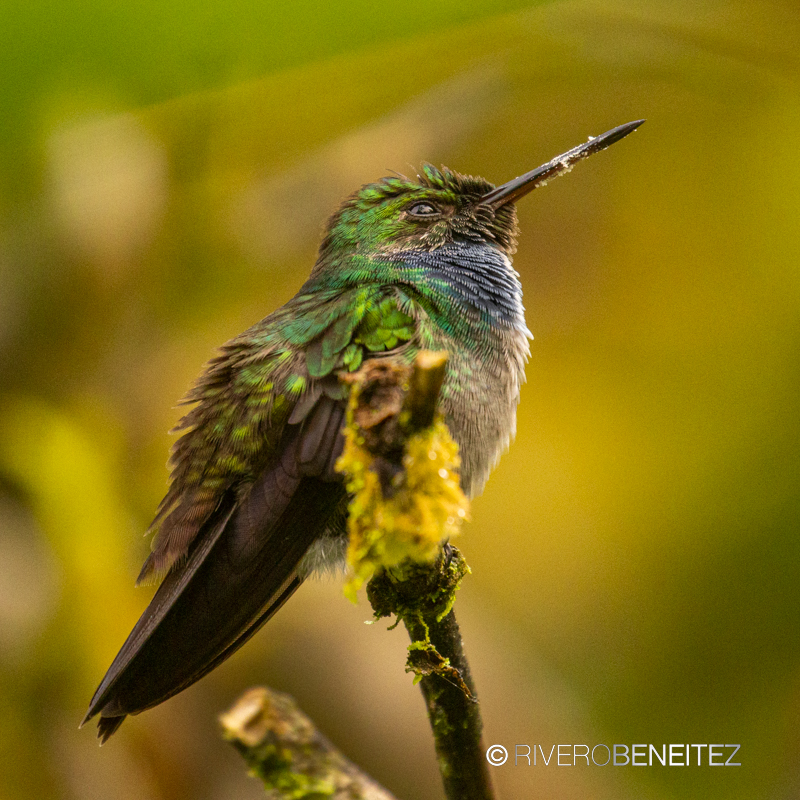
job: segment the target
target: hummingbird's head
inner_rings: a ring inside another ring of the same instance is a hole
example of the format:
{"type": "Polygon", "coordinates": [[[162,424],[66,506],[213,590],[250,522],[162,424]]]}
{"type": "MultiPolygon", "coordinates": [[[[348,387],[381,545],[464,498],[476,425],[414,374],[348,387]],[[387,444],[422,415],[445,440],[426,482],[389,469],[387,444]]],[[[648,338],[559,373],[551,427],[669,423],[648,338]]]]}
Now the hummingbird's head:
{"type": "Polygon", "coordinates": [[[604,149],[636,129],[645,120],[639,120],[615,128],[574,148],[539,167],[496,188],[482,178],[463,175],[443,167],[438,169],[426,163],[415,180],[396,175],[365,186],[346,200],[328,224],[315,271],[342,256],[394,254],[404,251],[431,251],[448,244],[485,245],[497,249],[507,256],[513,255],[516,243],[517,223],[514,203],[533,189],[570,170],[578,161],[604,149]]]}
{"type": "Polygon", "coordinates": [[[432,250],[453,242],[476,244],[485,243],[511,255],[515,249],[517,228],[516,215],[513,203],[506,203],[496,206],[481,201],[495,187],[482,178],[463,175],[444,167],[440,169],[425,163],[415,180],[399,175],[384,178],[375,183],[366,185],[346,200],[329,222],[321,248],[321,255],[356,252],[368,254],[393,253],[404,250],[432,250]]]}

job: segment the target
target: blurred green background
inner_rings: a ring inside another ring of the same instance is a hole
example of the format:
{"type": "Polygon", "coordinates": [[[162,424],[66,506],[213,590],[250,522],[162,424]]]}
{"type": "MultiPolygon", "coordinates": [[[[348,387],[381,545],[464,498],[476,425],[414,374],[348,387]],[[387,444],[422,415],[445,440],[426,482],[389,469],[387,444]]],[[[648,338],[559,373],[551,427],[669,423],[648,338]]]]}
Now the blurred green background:
{"type": "Polygon", "coordinates": [[[405,634],[366,625],[368,605],[350,606],[337,581],[308,583],[251,644],[205,680],[158,709],[128,721],[102,751],[79,722],[97,683],[153,591],[132,586],[148,545],[141,537],[166,486],[165,463],[178,401],[215,347],[289,299],[310,271],[323,222],[341,198],[366,181],[431,160],[500,183],[617,124],[646,116],[643,129],[520,204],[520,269],[533,342],[516,443],[497,469],[459,542],[474,571],[461,590],[457,608],[483,702],[487,744],[740,743],[742,768],[501,767],[493,770],[501,798],[791,798],[800,796],[800,215],[800,15],[795,2],[476,2],[263,2],[4,0],[0,37],[0,799],[217,800],[263,796],[234,752],[219,740],[215,716],[255,682],[288,691],[344,751],[405,800],[442,797],[422,700],[403,669],[405,634]]]}

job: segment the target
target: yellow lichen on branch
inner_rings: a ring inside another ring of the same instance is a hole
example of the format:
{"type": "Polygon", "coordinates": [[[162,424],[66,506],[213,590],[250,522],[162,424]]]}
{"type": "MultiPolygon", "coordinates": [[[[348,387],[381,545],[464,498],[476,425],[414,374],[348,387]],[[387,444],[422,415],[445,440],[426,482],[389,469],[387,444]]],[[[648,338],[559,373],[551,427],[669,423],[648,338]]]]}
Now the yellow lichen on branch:
{"type": "Polygon", "coordinates": [[[435,408],[447,354],[420,353],[412,367],[388,361],[369,364],[351,378],[352,386],[345,430],[345,447],[336,468],[345,474],[351,500],[348,517],[349,544],[347,558],[351,575],[345,586],[345,594],[354,601],[358,590],[378,568],[392,568],[407,560],[417,563],[431,562],[436,558],[443,542],[457,533],[468,514],[469,504],[460,487],[458,447],[435,408]]]}

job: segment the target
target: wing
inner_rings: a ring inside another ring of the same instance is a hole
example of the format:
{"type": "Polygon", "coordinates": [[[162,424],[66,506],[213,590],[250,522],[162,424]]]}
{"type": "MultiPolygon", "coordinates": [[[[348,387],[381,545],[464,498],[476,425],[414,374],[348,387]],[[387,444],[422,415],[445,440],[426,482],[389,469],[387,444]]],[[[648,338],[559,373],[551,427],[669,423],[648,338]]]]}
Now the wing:
{"type": "Polygon", "coordinates": [[[343,400],[346,391],[334,377],[339,370],[356,371],[365,357],[393,349],[412,340],[415,329],[410,300],[397,291],[371,286],[354,290],[302,293],[283,308],[227,344],[183,402],[198,404],[174,429],[185,433],[174,446],[170,457],[171,485],[158,509],[150,530],[155,531],[151,554],[142,568],[139,583],[162,576],[187,555],[191,544],[232,487],[251,484],[261,474],[279,446],[286,424],[300,424],[322,395],[343,400]]]}
{"type": "Polygon", "coordinates": [[[404,300],[391,292],[364,297],[365,289],[355,297],[339,296],[328,300],[322,324],[304,319],[296,301],[291,318],[269,318],[227,345],[187,399],[200,402],[178,426],[187,431],[172,450],[172,486],[157,512],[155,546],[142,571],[143,578],[164,570],[168,574],[107,672],[91,703],[85,721],[100,713],[99,736],[105,741],[128,715],[156,705],[199,679],[247,641],[288,598],[303,580],[301,561],[318,537],[344,534],[345,491],[333,467],[342,447],[341,432],[345,409],[344,390],[336,378],[336,371],[357,368],[364,358],[411,342],[414,320],[399,306],[404,300]],[[342,321],[353,300],[361,299],[363,310],[342,321]]]}
{"type": "Polygon", "coordinates": [[[343,416],[343,404],[327,399],[317,404],[306,425],[290,427],[279,454],[241,500],[226,497],[192,547],[186,561],[167,576],[111,666],[92,701],[87,719],[100,712],[99,735],[106,739],[129,713],[136,713],[161,702],[197,680],[241,646],[286,601],[303,579],[297,568],[312,541],[336,528],[337,514],[346,495],[339,481],[331,481],[343,416]]]}

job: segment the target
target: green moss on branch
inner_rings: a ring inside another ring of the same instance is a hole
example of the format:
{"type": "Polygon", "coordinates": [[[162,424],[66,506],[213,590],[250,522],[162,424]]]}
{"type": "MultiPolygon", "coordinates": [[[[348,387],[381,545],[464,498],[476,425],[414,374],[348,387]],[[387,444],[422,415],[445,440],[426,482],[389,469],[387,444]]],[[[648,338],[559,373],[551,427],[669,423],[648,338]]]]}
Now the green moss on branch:
{"type": "Polygon", "coordinates": [[[225,736],[245,759],[252,775],[260,780],[271,800],[397,800],[394,796],[377,784],[331,745],[299,709],[292,697],[260,687],[249,690],[220,719],[225,736]]]}

